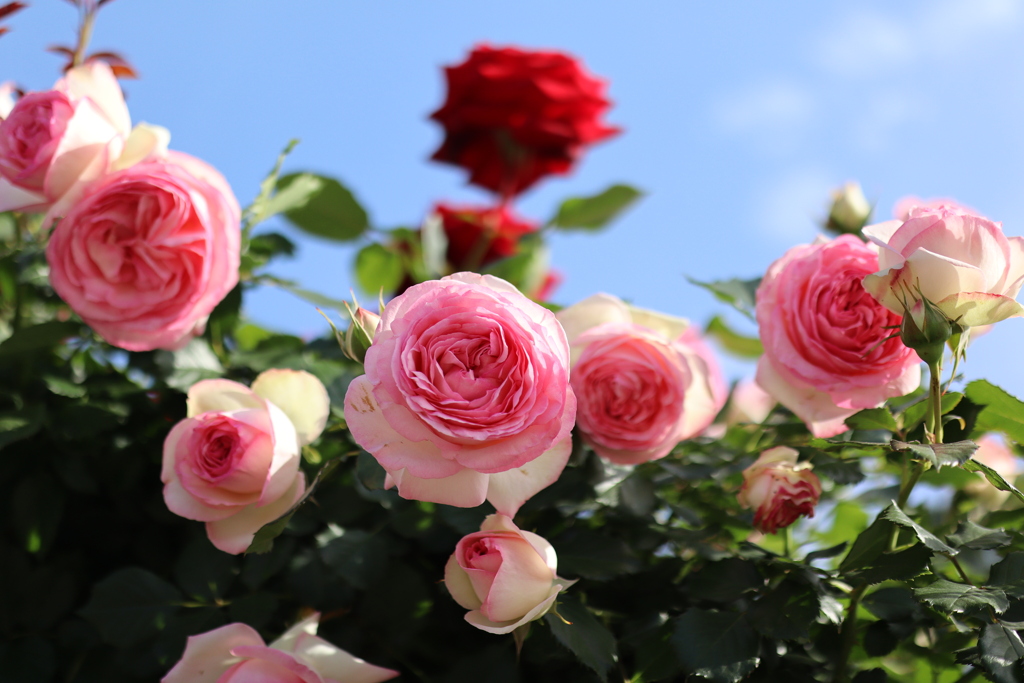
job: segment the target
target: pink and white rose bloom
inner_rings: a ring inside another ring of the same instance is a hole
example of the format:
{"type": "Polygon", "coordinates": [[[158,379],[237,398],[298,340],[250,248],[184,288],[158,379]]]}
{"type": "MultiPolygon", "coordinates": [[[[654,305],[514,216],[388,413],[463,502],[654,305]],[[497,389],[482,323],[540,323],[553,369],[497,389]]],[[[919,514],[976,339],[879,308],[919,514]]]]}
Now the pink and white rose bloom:
{"type": "Polygon", "coordinates": [[[19,210],[41,211],[62,200],[65,205],[81,185],[106,173],[122,154],[131,132],[130,116],[119,85],[109,66],[98,60],[71,69],[49,91],[28,93],[19,99],[0,124],[0,211],[19,210]]]}
{"type": "Polygon", "coordinates": [[[775,533],[777,529],[789,526],[801,516],[812,517],[822,491],[820,481],[812,471],[810,463],[797,463],[798,452],[790,447],[780,446],[763,451],[757,461],[743,471],[744,482],[738,494],[738,500],[742,507],[755,510],[754,527],[762,533],[775,533]]]}
{"type": "Polygon", "coordinates": [[[469,534],[459,541],[445,568],[445,585],[456,603],[470,611],[465,616],[466,621],[479,629],[496,634],[504,634],[541,617],[553,607],[559,593],[576,582],[557,577],[557,556],[550,543],[536,534],[519,529],[509,517],[494,513],[485,519],[479,532],[469,534]]]}
{"type": "Polygon", "coordinates": [[[239,205],[224,177],[206,163],[180,152],[169,152],[162,158],[151,158],[93,181],[52,232],[46,252],[53,290],[107,342],[131,351],[182,348],[194,335],[201,332],[210,313],[237,283],[241,242],[239,205]]]}
{"type": "Polygon", "coordinates": [[[551,312],[529,300],[508,282],[489,275],[460,273],[415,285],[387,304],[365,357],[365,374],[351,382],[345,400],[345,417],[355,441],[375,457],[388,473],[387,486],[396,485],[401,497],[472,508],[488,499],[499,512],[513,516],[524,501],[556,480],[569,458],[576,400],[569,383],[569,350],[563,330],[551,312]]]}
{"type": "Polygon", "coordinates": [[[1012,317],[1024,316],[1024,309],[1015,299],[1024,281],[1024,237],[1005,237],[1001,225],[956,205],[943,205],[936,207],[918,207],[910,210],[906,221],[894,220],[866,227],[863,233],[879,247],[879,271],[864,278],[864,288],[891,311],[902,313],[904,300],[912,303],[923,296],[932,302],[948,317],[966,327],[987,325],[1012,317]]]}
{"type": "Polygon", "coordinates": [[[862,409],[878,407],[889,398],[909,393],[920,385],[920,362],[917,355],[896,337],[887,340],[902,318],[879,304],[861,284],[864,277],[878,270],[877,251],[853,235],[844,235],[830,241],[822,238],[811,244],[795,246],[770,266],[757,291],[756,314],[764,353],[757,364],[756,383],[801,419],[815,436],[826,438],[846,431],[844,420],[862,409]]]}
{"type": "Polygon", "coordinates": [[[776,399],[762,389],[753,379],[748,377],[739,381],[732,391],[725,419],[728,425],[747,423],[760,424],[765,420],[774,408],[777,403],[776,399]]]}
{"type": "Polygon", "coordinates": [[[16,87],[14,83],[9,81],[0,84],[0,120],[7,118],[15,104],[15,97],[16,87]]]}
{"type": "Polygon", "coordinates": [[[895,203],[893,207],[893,217],[901,222],[906,221],[909,217],[912,210],[919,208],[935,209],[941,206],[957,207],[968,213],[981,215],[979,212],[950,198],[933,198],[925,199],[911,195],[899,198],[895,203]]]}
{"type": "Polygon", "coordinates": [[[324,385],[308,372],[274,368],[260,374],[250,387],[227,379],[202,380],[188,391],[187,417],[172,428],[164,443],[162,474],[164,500],[171,511],[188,519],[206,522],[206,532],[214,546],[225,552],[238,555],[249,547],[257,530],[284,514],[305,492],[305,478],[299,467],[301,447],[314,441],[324,429],[331,405],[324,385]]]}
{"type": "Polygon", "coordinates": [[[572,362],[572,385],[578,401],[577,426],[584,439],[598,455],[618,464],[636,464],[664,457],[681,441],[698,435],[710,424],[726,401],[728,391],[716,360],[695,330],[685,320],[629,306],[616,297],[605,294],[597,294],[563,310],[557,316],[569,338],[572,362]]]}
{"type": "Polygon", "coordinates": [[[162,683],[309,683],[379,683],[396,677],[399,672],[371,664],[353,656],[316,635],[320,614],[314,614],[293,627],[268,646],[256,630],[246,624],[232,623],[202,634],[189,637],[182,657],[160,682],[162,683]]]}

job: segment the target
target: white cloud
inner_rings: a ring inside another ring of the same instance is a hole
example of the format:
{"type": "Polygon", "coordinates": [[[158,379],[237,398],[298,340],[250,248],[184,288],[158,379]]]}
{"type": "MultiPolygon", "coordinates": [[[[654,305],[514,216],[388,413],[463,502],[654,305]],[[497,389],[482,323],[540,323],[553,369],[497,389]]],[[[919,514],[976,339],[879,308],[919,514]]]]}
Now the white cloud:
{"type": "Polygon", "coordinates": [[[808,242],[821,232],[820,223],[826,216],[831,196],[831,190],[840,185],[835,179],[834,175],[819,168],[804,168],[792,170],[779,176],[756,193],[752,205],[753,213],[751,221],[755,231],[766,231],[781,243],[793,244],[799,241],[808,242]]]}
{"type": "Polygon", "coordinates": [[[714,115],[719,126],[728,132],[753,136],[761,145],[778,150],[790,147],[795,143],[802,129],[814,119],[816,106],[814,99],[808,90],[792,82],[777,80],[760,83],[735,92],[722,99],[715,110],[714,115]]]}

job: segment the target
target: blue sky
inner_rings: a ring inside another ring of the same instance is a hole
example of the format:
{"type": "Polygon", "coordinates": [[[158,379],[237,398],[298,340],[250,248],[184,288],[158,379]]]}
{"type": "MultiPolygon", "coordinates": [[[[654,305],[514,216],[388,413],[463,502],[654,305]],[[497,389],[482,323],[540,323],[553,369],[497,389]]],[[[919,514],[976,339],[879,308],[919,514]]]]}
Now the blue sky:
{"type": "MultiPolygon", "coordinates": [[[[616,3],[601,0],[361,3],[308,0],[298,3],[243,0],[116,0],[101,11],[92,47],[122,51],[143,76],[125,84],[133,119],[164,125],[172,131],[172,146],[208,160],[223,171],[244,205],[289,138],[302,138],[285,170],[312,170],[336,176],[355,192],[379,228],[417,224],[435,201],[484,202],[487,195],[466,186],[460,170],[426,161],[441,139],[440,129],[426,118],[444,99],[441,66],[458,62],[476,42],[569,50],[610,83],[610,121],[626,132],[591,150],[572,177],[545,182],[522,198],[517,210],[527,217],[544,221],[565,196],[597,192],[613,182],[629,182],[649,195],[604,234],[555,236],[553,263],[566,277],[554,299],[566,305],[600,290],[702,323],[724,307],[685,280],[757,276],[790,246],[814,239],[832,188],[854,178],[862,183],[879,219],[888,219],[895,200],[904,195],[952,197],[1002,222],[1008,235],[1024,234],[1024,4],[1018,0],[935,0],[924,2],[616,3]]],[[[72,40],[76,17],[71,6],[58,0],[39,0],[10,20],[12,32],[0,39],[0,80],[13,79],[31,90],[51,86],[60,62],[43,48],[72,40]]],[[[352,286],[350,265],[356,248],[305,237],[281,223],[266,226],[286,232],[300,243],[298,259],[280,264],[277,274],[342,299],[352,286]]],[[[975,342],[964,370],[969,378],[986,377],[1024,396],[1024,320],[1010,320],[975,342]]],[[[258,291],[247,302],[248,316],[268,326],[311,336],[326,328],[314,308],[280,291],[258,291]]],[[[749,366],[729,361],[730,375],[750,372],[749,366]]]]}

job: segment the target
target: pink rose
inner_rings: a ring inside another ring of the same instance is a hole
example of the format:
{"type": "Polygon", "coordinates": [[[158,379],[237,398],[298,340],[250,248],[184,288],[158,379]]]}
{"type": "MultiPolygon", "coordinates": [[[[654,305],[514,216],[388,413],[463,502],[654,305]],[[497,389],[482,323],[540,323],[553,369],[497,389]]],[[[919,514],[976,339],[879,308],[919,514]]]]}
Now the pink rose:
{"type": "Polygon", "coordinates": [[[812,472],[810,463],[797,463],[798,451],[784,446],[780,446],[764,451],[754,463],[743,471],[744,482],[738,495],[740,506],[755,510],[754,527],[762,533],[775,533],[777,529],[787,527],[802,516],[813,517],[821,492],[821,485],[817,476],[812,472]]]}
{"type": "Polygon", "coordinates": [[[14,95],[16,91],[15,83],[9,82],[0,83],[0,121],[9,115],[15,104],[15,100],[14,95]]]}
{"type": "Polygon", "coordinates": [[[952,199],[946,198],[938,198],[924,199],[912,195],[908,195],[897,200],[893,207],[893,217],[901,222],[905,221],[909,218],[911,211],[917,208],[935,209],[941,206],[957,207],[968,213],[975,214],[979,214],[979,212],[952,199]]]}
{"type": "Polygon", "coordinates": [[[370,664],[353,656],[316,635],[320,614],[315,614],[291,628],[281,637],[267,646],[256,630],[245,624],[233,623],[202,634],[189,637],[182,657],[166,675],[160,683],[324,683],[379,683],[396,677],[399,672],[370,664]]]}
{"type": "Polygon", "coordinates": [[[920,384],[919,357],[897,338],[887,339],[902,319],[876,302],[860,284],[864,276],[877,270],[878,257],[875,250],[850,234],[828,241],[821,237],[813,244],[796,246],[770,266],[758,289],[756,311],[764,354],[758,362],[756,381],[765,390],[804,421],[816,437],[830,437],[847,430],[843,420],[862,409],[877,407],[888,398],[907,394],[920,384]]]}
{"type": "Polygon", "coordinates": [[[186,518],[205,522],[211,543],[225,552],[236,554],[246,551],[259,528],[283,515],[303,494],[306,480],[299,467],[301,447],[315,440],[324,429],[329,411],[329,399],[324,386],[312,375],[303,371],[272,369],[258,375],[251,388],[227,379],[200,380],[188,391],[188,417],[173,427],[164,442],[162,476],[165,503],[172,512],[186,518]]]}
{"type": "Polygon", "coordinates": [[[460,273],[411,287],[387,304],[365,359],[365,374],[352,382],[345,397],[345,418],[355,441],[375,457],[388,472],[388,485],[397,485],[401,497],[472,508],[487,499],[501,512],[511,516],[532,495],[555,481],[567,462],[577,401],[569,384],[569,354],[564,332],[552,313],[527,299],[505,280],[471,273],[460,273]]]}
{"type": "Polygon", "coordinates": [[[180,348],[202,330],[211,311],[237,283],[240,258],[240,207],[222,175],[200,160],[178,152],[169,152],[166,159],[151,159],[93,181],[53,231],[47,249],[51,284],[60,297],[109,343],[133,351],[180,348]]]}
{"type": "Polygon", "coordinates": [[[710,351],[687,321],[630,307],[617,298],[606,294],[597,294],[560,312],[557,317],[566,329],[572,354],[572,386],[578,401],[577,426],[584,439],[598,455],[618,464],[636,464],[664,457],[682,440],[696,436],[708,426],[725,403],[728,392],[717,363],[710,351]]]}
{"type": "Polygon", "coordinates": [[[552,608],[559,593],[576,582],[559,578],[556,574],[557,560],[555,552],[550,543],[536,534],[520,530],[509,517],[495,513],[485,519],[479,532],[469,534],[459,541],[445,568],[445,586],[459,605],[471,611],[465,615],[466,621],[480,629],[495,634],[508,633],[523,625],[540,618],[552,608]]]}
{"type": "Polygon", "coordinates": [[[45,209],[79,185],[103,175],[121,155],[131,131],[129,114],[119,85],[109,67],[101,62],[91,62],[71,69],[50,91],[30,93],[20,98],[0,124],[0,211],[45,209]]]}
{"type": "Polygon", "coordinates": [[[931,301],[948,317],[967,327],[991,324],[1012,317],[1024,316],[1024,308],[1014,300],[1024,282],[1024,237],[1005,237],[999,224],[954,205],[943,205],[935,208],[919,207],[911,210],[906,221],[890,221],[866,227],[863,234],[880,247],[878,272],[863,279],[865,289],[891,311],[902,313],[904,299],[910,303],[923,297],[931,301]]]}
{"type": "Polygon", "coordinates": [[[754,381],[748,377],[738,382],[732,391],[726,417],[727,425],[746,423],[760,424],[768,417],[777,402],[771,395],[766,392],[754,381]]]}

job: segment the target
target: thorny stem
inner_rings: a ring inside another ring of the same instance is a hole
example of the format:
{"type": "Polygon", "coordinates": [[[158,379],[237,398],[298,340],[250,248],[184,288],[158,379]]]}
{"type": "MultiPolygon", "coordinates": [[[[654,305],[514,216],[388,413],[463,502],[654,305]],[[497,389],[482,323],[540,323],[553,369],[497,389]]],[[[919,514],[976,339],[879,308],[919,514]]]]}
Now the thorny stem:
{"type": "Polygon", "coordinates": [[[833,683],[845,683],[849,680],[848,671],[849,658],[855,643],[856,621],[856,615],[860,599],[868,584],[860,584],[850,594],[850,600],[844,620],[841,627],[841,647],[833,677],[833,683]]]}
{"type": "Polygon", "coordinates": [[[82,14],[79,29],[78,40],[72,60],[72,67],[81,65],[84,61],[86,49],[90,41],[96,12],[96,8],[87,3],[82,8],[82,14]]]}
{"type": "Polygon", "coordinates": [[[929,364],[930,379],[929,404],[930,412],[926,432],[926,436],[931,443],[942,443],[943,439],[942,410],[941,404],[942,392],[940,379],[941,375],[941,362],[929,364]]]}

